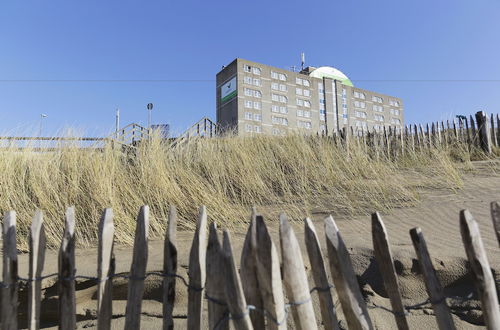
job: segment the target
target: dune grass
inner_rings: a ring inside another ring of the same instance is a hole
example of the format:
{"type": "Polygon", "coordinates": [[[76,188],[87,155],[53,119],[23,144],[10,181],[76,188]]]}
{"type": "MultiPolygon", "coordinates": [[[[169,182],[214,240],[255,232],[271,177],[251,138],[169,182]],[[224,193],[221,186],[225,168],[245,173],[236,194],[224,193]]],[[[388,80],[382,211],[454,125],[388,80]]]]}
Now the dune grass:
{"type": "Polygon", "coordinates": [[[18,216],[18,239],[21,249],[27,249],[27,236],[32,217],[37,208],[43,209],[48,244],[53,247],[58,246],[62,233],[65,208],[75,204],[77,219],[77,241],[80,246],[94,245],[97,235],[97,224],[103,208],[112,207],[115,215],[116,243],[132,244],[136,215],[141,205],[147,204],[151,207],[150,236],[163,236],[169,204],[176,205],[182,220],[180,226],[188,230],[194,227],[198,206],[206,204],[210,219],[226,227],[237,227],[247,222],[250,207],[255,204],[267,217],[274,218],[283,210],[293,219],[299,219],[316,210],[338,214],[368,213],[417,203],[419,197],[417,188],[428,187],[459,189],[462,184],[458,162],[468,162],[466,155],[460,159],[447,150],[436,149],[408,152],[402,156],[390,158],[381,154],[375,156],[375,150],[367,152],[364,146],[352,143],[347,150],[330,139],[293,135],[285,137],[232,137],[212,139],[192,139],[173,147],[158,138],[142,144],[133,152],[123,152],[107,146],[104,150],[84,150],[70,145],[50,152],[38,152],[28,148],[21,151],[13,148],[0,149],[0,211],[15,210],[18,216]]]}

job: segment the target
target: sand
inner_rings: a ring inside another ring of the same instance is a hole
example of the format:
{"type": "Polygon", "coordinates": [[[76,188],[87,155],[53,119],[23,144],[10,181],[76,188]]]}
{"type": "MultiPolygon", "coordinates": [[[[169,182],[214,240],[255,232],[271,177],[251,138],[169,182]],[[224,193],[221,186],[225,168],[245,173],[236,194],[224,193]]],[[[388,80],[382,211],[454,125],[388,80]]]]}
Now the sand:
{"type": "MultiPolygon", "coordinates": [[[[425,302],[427,296],[408,231],[414,227],[422,227],[439,278],[448,296],[453,297],[448,300],[457,329],[472,329],[483,328],[481,308],[468,268],[459,228],[459,210],[468,208],[478,222],[491,266],[498,284],[500,277],[500,250],[494,232],[489,212],[489,203],[495,200],[500,201],[500,175],[493,172],[487,162],[477,162],[475,172],[464,175],[465,187],[458,191],[428,189],[422,192],[422,202],[415,207],[395,209],[382,216],[387,228],[398,274],[405,306],[410,306],[425,302]]],[[[371,235],[371,224],[369,214],[352,217],[335,219],[351,254],[355,270],[369,309],[370,316],[376,329],[396,329],[394,318],[386,309],[390,307],[373,255],[371,235]]],[[[157,277],[149,277],[146,282],[141,323],[144,329],[162,328],[161,279],[157,277]]],[[[79,280],[77,286],[77,312],[78,328],[95,328],[96,290],[95,281],[79,280]]],[[[57,291],[53,280],[44,280],[44,298],[42,306],[42,321],[44,328],[57,327],[57,291]]],[[[123,328],[127,289],[126,280],[116,279],[114,283],[113,328],[123,328]]],[[[431,306],[429,304],[409,310],[408,320],[412,329],[433,329],[437,327],[431,306]]],[[[79,249],[76,253],[77,275],[96,276],[96,249],[79,249]]],[[[192,236],[191,232],[178,232],[179,274],[186,276],[188,257],[192,236]]],[[[187,293],[184,285],[178,280],[175,314],[177,328],[185,328],[186,320],[187,293]]],[[[148,271],[161,270],[163,261],[163,242],[159,240],[150,241],[148,271]]],[[[121,246],[119,242],[115,248],[117,273],[130,271],[131,247],[121,246]]],[[[326,254],[323,226],[323,219],[327,214],[323,212],[318,212],[312,216],[321,241],[324,254],[326,254]]],[[[45,274],[57,272],[57,252],[49,251],[46,258],[45,274]]],[[[245,232],[232,232],[233,247],[238,260],[245,232]]],[[[275,243],[279,249],[278,225],[277,219],[266,219],[275,243]]],[[[20,276],[27,276],[27,254],[19,255],[20,276]]],[[[303,223],[295,223],[294,228],[299,239],[303,245],[303,223]]],[[[26,295],[20,292],[20,310],[26,310],[26,295]]],[[[304,247],[302,246],[306,268],[309,273],[310,268],[304,247]]],[[[340,305],[337,310],[341,324],[345,327],[340,305]]],[[[319,307],[315,297],[315,308],[319,315],[319,307]]],[[[20,326],[26,326],[21,315],[20,326]]]]}

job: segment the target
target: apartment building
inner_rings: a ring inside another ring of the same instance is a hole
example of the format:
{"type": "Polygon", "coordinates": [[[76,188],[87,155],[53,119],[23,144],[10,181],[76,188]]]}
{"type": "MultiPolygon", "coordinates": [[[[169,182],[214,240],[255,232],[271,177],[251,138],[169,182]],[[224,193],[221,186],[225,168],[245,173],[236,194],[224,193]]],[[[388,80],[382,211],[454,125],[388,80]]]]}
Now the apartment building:
{"type": "Polygon", "coordinates": [[[310,135],[317,133],[331,135],[345,127],[352,127],[357,131],[380,130],[385,126],[401,127],[403,123],[403,104],[401,99],[355,87],[346,75],[333,67],[307,67],[299,72],[295,72],[237,58],[219,72],[216,77],[216,109],[217,123],[222,130],[233,130],[240,135],[266,134],[283,135],[296,130],[310,135]]]}

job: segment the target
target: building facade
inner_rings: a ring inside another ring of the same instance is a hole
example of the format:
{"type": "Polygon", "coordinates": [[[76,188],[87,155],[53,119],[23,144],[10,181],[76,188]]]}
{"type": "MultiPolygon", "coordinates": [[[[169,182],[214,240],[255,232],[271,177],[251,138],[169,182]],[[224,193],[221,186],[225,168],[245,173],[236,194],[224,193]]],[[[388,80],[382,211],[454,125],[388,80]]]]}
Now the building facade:
{"type": "Polygon", "coordinates": [[[353,127],[354,131],[381,130],[385,126],[400,128],[403,124],[403,104],[401,99],[355,87],[346,75],[333,67],[306,68],[299,72],[290,71],[237,58],[216,75],[216,109],[217,123],[222,131],[234,131],[239,135],[267,134],[283,135],[293,131],[303,132],[307,134],[322,134],[331,135],[344,128],[353,127]]]}

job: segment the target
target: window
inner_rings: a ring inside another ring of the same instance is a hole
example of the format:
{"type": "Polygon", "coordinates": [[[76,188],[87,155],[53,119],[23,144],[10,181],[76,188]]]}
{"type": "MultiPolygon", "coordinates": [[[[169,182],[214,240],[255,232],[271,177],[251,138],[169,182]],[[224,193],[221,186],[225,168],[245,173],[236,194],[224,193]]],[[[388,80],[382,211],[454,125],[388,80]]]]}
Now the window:
{"type": "Polygon", "coordinates": [[[383,111],[383,106],[377,105],[373,105],[373,111],[379,112],[383,112],[384,110],[383,111]]]}
{"type": "Polygon", "coordinates": [[[300,88],[296,88],[296,95],[302,95],[303,93],[302,94],[302,89],[300,88]]]}
{"type": "Polygon", "coordinates": [[[273,124],[277,124],[285,126],[288,126],[288,119],[286,118],[274,116],[272,116],[272,122],[273,124]]]}
{"type": "Polygon", "coordinates": [[[254,67],[252,68],[253,74],[257,75],[261,75],[261,69],[256,67],[254,67]]]}
{"type": "Polygon", "coordinates": [[[320,104],[319,106],[320,110],[324,110],[325,109],[325,105],[324,104],[320,104]]]}
{"type": "Polygon", "coordinates": [[[389,102],[390,105],[392,106],[399,107],[399,102],[395,100],[390,99],[389,102]]]}
{"type": "Polygon", "coordinates": [[[297,125],[299,128],[310,129],[312,128],[312,126],[311,122],[305,121],[300,121],[300,119],[297,123],[297,125]]]}
{"type": "Polygon", "coordinates": [[[257,90],[253,90],[253,93],[254,97],[260,98],[262,97],[262,93],[261,92],[257,90]]]}
{"type": "Polygon", "coordinates": [[[250,73],[251,71],[251,66],[250,66],[246,64],[244,64],[243,67],[245,72],[250,73]]]}
{"type": "Polygon", "coordinates": [[[283,92],[287,92],[287,86],[283,84],[280,84],[279,86],[279,90],[283,92]]]}
{"type": "Polygon", "coordinates": [[[261,126],[255,125],[254,127],[254,131],[257,133],[261,133],[261,126]]]}
{"type": "Polygon", "coordinates": [[[354,101],[354,106],[358,108],[362,108],[362,109],[366,108],[366,106],[365,102],[359,101],[355,100],[357,101],[354,101]]]}
{"type": "Polygon", "coordinates": [[[310,95],[310,91],[305,89],[303,91],[303,95],[309,97],[310,95]]]}
{"type": "Polygon", "coordinates": [[[310,85],[310,82],[309,81],[304,79],[303,81],[303,85],[307,87],[311,86],[310,85]]]}
{"type": "Polygon", "coordinates": [[[280,135],[282,134],[281,130],[277,128],[273,128],[272,130],[272,134],[275,135],[280,135]]]}
{"type": "Polygon", "coordinates": [[[261,103],[259,102],[253,102],[253,108],[259,110],[261,109],[261,103]]]}
{"type": "Polygon", "coordinates": [[[252,120],[253,118],[252,113],[250,112],[245,112],[245,119],[248,120],[252,120]]]}
{"type": "Polygon", "coordinates": [[[346,95],[346,89],[342,89],[342,96],[345,97],[346,95]]]}
{"type": "Polygon", "coordinates": [[[384,122],[384,116],[380,115],[374,115],[374,117],[375,121],[384,122]]]}
{"type": "Polygon", "coordinates": [[[252,132],[252,125],[248,124],[246,124],[245,127],[246,132],[252,132]]]}
{"type": "Polygon", "coordinates": [[[271,107],[271,111],[277,113],[279,112],[279,107],[276,105],[272,105],[271,107]]]}
{"type": "Polygon", "coordinates": [[[304,101],[304,106],[308,108],[312,107],[311,106],[311,105],[310,101],[304,100],[303,103],[304,101]]]}
{"type": "Polygon", "coordinates": [[[390,114],[394,115],[394,109],[390,109],[390,114]]]}
{"type": "Polygon", "coordinates": [[[367,127],[367,123],[362,121],[357,120],[355,123],[355,126],[359,128],[366,129],[367,127]]]}
{"type": "Polygon", "coordinates": [[[296,99],[296,104],[300,106],[303,106],[304,105],[304,101],[300,99],[296,99]]]}
{"type": "Polygon", "coordinates": [[[321,121],[325,121],[326,117],[325,119],[325,114],[320,114],[320,119],[321,121]]]}
{"type": "Polygon", "coordinates": [[[273,71],[271,71],[271,78],[276,79],[278,79],[278,73],[273,71]]]}
{"type": "Polygon", "coordinates": [[[253,102],[249,100],[245,100],[245,107],[248,108],[252,108],[253,106],[253,102]]]}
{"type": "Polygon", "coordinates": [[[376,96],[372,96],[372,101],[374,102],[383,103],[383,99],[380,97],[376,96]]]}
{"type": "Polygon", "coordinates": [[[244,94],[247,96],[252,96],[253,94],[253,90],[246,88],[244,88],[244,94]]]}
{"type": "Polygon", "coordinates": [[[400,125],[401,123],[400,119],[395,118],[391,118],[391,124],[400,125]]]}
{"type": "Polygon", "coordinates": [[[325,99],[320,99],[319,102],[320,100],[320,104],[325,104],[325,99]]]}
{"type": "Polygon", "coordinates": [[[279,95],[277,94],[272,94],[272,100],[275,101],[279,101],[279,95]]]}
{"type": "Polygon", "coordinates": [[[324,125],[320,125],[320,130],[322,133],[326,132],[326,126],[324,125]]]}
{"type": "Polygon", "coordinates": [[[287,103],[288,101],[287,97],[282,95],[279,95],[279,102],[283,103],[287,103]]]}
{"type": "Polygon", "coordinates": [[[304,117],[309,118],[311,117],[311,112],[309,111],[304,111],[304,117]]]}
{"type": "Polygon", "coordinates": [[[390,109],[390,113],[394,115],[398,116],[400,112],[399,111],[398,109],[390,109]]]}
{"type": "Polygon", "coordinates": [[[244,83],[248,84],[252,84],[252,78],[248,76],[245,76],[244,79],[244,83]]]}
{"type": "Polygon", "coordinates": [[[355,111],[355,116],[361,118],[367,118],[367,116],[366,112],[359,111],[355,111]]]}
{"type": "Polygon", "coordinates": [[[278,107],[280,108],[279,111],[280,109],[280,113],[284,114],[288,114],[288,108],[283,106],[278,107]]]}
{"type": "Polygon", "coordinates": [[[288,80],[287,79],[287,76],[285,74],[281,74],[280,72],[279,76],[279,80],[284,81],[288,80]]]}
{"type": "Polygon", "coordinates": [[[257,86],[261,86],[261,80],[258,78],[254,78],[253,81],[253,85],[257,86]]]}
{"type": "Polygon", "coordinates": [[[253,119],[255,121],[262,121],[262,115],[260,114],[254,114],[253,119]]]}
{"type": "Polygon", "coordinates": [[[271,89],[274,90],[279,90],[279,84],[275,82],[274,82],[272,83],[271,84],[271,89]]]}
{"type": "Polygon", "coordinates": [[[365,94],[361,92],[355,91],[354,90],[353,94],[355,98],[365,99],[365,94]]]}
{"type": "Polygon", "coordinates": [[[296,84],[298,85],[302,85],[302,79],[298,77],[296,77],[296,84]]]}
{"type": "Polygon", "coordinates": [[[323,83],[319,82],[318,85],[318,89],[323,89],[324,88],[323,83]]]}
{"type": "Polygon", "coordinates": [[[303,110],[299,110],[301,109],[297,110],[297,116],[299,117],[303,117],[304,115],[303,114],[303,110]]]}

